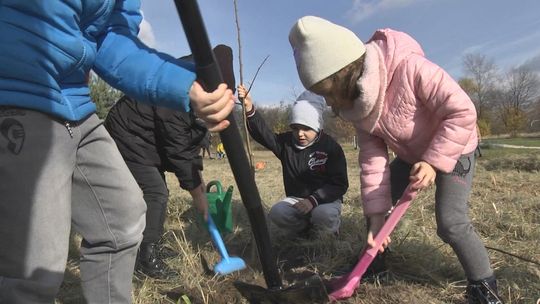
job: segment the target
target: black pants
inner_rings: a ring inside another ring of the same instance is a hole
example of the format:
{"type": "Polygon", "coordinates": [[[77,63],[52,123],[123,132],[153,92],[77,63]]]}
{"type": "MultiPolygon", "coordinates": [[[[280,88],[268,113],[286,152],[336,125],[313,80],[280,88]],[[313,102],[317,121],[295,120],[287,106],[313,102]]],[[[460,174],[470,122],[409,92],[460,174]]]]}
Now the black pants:
{"type": "Polygon", "coordinates": [[[157,167],[137,164],[132,162],[126,161],[126,163],[132,174],[143,192],[144,199],[147,205],[146,220],[146,226],[143,235],[142,243],[153,243],[159,241],[163,233],[168,197],[169,194],[165,178],[164,172],[157,167]]]}

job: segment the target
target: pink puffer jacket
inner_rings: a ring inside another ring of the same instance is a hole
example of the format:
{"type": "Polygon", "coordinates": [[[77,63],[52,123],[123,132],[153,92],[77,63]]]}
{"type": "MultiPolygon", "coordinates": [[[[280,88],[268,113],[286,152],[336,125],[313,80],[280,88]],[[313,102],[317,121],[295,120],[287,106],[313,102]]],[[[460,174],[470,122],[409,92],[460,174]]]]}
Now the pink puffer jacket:
{"type": "Polygon", "coordinates": [[[391,208],[388,148],[395,152],[399,158],[412,164],[424,160],[440,171],[448,173],[452,171],[460,155],[473,152],[477,145],[476,118],[475,108],[469,97],[451,77],[437,65],[426,59],[420,45],[407,34],[389,29],[377,30],[366,46],[365,71],[357,83],[364,93],[355,103],[353,109],[340,114],[355,125],[359,138],[360,151],[359,158],[361,169],[361,189],[365,215],[386,212],[391,208]]]}

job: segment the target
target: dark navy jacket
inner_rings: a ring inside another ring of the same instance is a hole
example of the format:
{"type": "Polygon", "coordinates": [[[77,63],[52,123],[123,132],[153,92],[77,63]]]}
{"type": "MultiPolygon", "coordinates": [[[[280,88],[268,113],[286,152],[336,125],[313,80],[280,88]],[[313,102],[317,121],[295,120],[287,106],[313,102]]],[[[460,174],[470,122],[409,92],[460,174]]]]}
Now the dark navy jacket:
{"type": "Polygon", "coordinates": [[[203,163],[200,155],[201,143],[208,131],[204,124],[191,113],[175,111],[167,108],[152,106],[137,102],[125,95],[111,109],[105,121],[106,128],[115,141],[124,159],[138,164],[156,167],[161,171],[166,171],[175,173],[182,188],[189,191],[202,184],[199,172],[203,170],[203,163]]]}
{"type": "Polygon", "coordinates": [[[248,113],[248,129],[251,136],[259,143],[273,152],[281,160],[284,186],[286,195],[301,198],[308,198],[314,206],[335,201],[342,198],[348,188],[348,180],[346,160],[342,148],[332,137],[321,131],[317,140],[310,146],[302,150],[295,147],[292,131],[276,134],[269,128],[258,112],[254,110],[252,113],[248,113]]]}

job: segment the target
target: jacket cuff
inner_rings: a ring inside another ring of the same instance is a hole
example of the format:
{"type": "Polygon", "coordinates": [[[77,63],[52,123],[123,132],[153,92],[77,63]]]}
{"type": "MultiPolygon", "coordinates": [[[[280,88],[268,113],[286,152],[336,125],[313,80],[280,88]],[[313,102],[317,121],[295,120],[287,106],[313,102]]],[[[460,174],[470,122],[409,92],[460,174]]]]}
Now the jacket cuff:
{"type": "Polygon", "coordinates": [[[313,207],[314,208],[318,206],[319,205],[317,200],[313,195],[309,195],[311,196],[308,196],[308,199],[311,203],[313,207]]]}
{"type": "Polygon", "coordinates": [[[457,160],[432,150],[428,150],[423,154],[421,159],[426,162],[430,164],[434,169],[439,170],[445,173],[449,173],[453,171],[454,167],[456,166],[457,160]]]}
{"type": "Polygon", "coordinates": [[[255,106],[253,105],[251,110],[247,112],[246,111],[246,115],[248,118],[253,116],[255,113],[255,106]]]}
{"type": "Polygon", "coordinates": [[[187,182],[180,182],[180,178],[178,181],[179,181],[180,188],[187,191],[191,191],[196,188],[200,186],[202,183],[201,179],[192,181],[185,183],[187,182]]]}

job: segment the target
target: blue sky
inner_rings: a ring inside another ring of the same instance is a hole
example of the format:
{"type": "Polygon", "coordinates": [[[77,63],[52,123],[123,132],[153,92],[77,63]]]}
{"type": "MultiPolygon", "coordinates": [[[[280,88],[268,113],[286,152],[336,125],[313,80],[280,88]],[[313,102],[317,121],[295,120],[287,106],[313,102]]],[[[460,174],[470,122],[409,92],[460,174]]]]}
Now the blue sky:
{"type": "MultiPolygon", "coordinates": [[[[540,0],[534,0],[332,0],[237,0],[241,32],[244,82],[249,82],[266,56],[270,56],[259,73],[252,89],[252,94],[256,104],[279,104],[281,100],[289,102],[304,89],[298,78],[288,39],[289,30],[297,19],[306,15],[316,15],[351,29],[364,41],[368,40],[376,29],[389,27],[409,33],[421,44],[428,58],[445,69],[456,79],[463,76],[462,60],[465,53],[482,54],[493,60],[502,70],[526,64],[540,72],[540,0]]],[[[152,47],[178,57],[190,53],[186,39],[172,0],[142,0],[142,8],[145,18],[140,35],[152,47]]],[[[233,48],[236,74],[239,83],[237,36],[233,0],[200,0],[199,4],[212,45],[227,44],[233,48]]]]}

